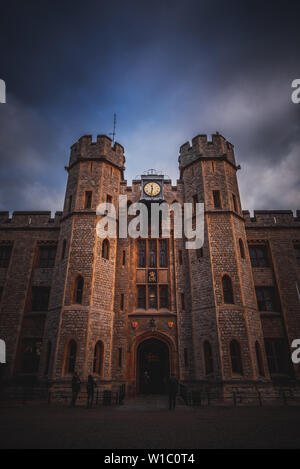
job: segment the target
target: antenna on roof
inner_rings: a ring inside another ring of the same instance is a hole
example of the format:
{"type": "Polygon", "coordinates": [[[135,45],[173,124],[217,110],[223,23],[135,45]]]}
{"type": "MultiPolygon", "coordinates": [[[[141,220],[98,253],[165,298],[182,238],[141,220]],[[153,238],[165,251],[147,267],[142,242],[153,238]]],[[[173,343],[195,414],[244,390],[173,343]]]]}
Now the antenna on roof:
{"type": "Polygon", "coordinates": [[[113,132],[109,133],[109,135],[112,135],[113,139],[112,137],[112,141],[113,145],[115,143],[116,129],[116,113],[114,113],[114,117],[113,132]]]}

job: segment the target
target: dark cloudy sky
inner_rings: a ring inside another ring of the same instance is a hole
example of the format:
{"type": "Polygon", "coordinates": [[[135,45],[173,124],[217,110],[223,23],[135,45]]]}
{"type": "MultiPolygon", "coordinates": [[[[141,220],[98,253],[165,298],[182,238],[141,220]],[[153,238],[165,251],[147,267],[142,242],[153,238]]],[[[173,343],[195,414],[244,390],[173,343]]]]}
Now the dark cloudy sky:
{"type": "Polygon", "coordinates": [[[217,130],[235,145],[237,162],[242,166],[239,177],[243,209],[300,209],[300,106],[291,102],[291,82],[300,76],[300,2],[185,0],[142,0],[28,1],[2,0],[0,4],[0,77],[7,82],[7,104],[0,104],[0,210],[61,210],[66,180],[64,168],[68,161],[70,145],[82,135],[112,132],[113,112],[117,113],[117,139],[126,149],[126,178],[130,180],[150,167],[161,169],[175,181],[178,176],[177,163],[179,146],[199,133],[212,133],[217,130]]]}

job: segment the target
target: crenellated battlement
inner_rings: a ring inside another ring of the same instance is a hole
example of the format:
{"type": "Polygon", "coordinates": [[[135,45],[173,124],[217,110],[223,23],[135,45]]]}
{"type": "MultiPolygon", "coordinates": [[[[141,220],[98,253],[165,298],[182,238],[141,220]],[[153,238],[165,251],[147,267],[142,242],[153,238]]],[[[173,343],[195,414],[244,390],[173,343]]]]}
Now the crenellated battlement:
{"type": "Polygon", "coordinates": [[[97,135],[96,141],[93,141],[92,135],[84,135],[75,143],[71,146],[70,163],[70,167],[79,159],[85,158],[90,159],[104,158],[121,168],[123,171],[125,162],[124,151],[123,146],[116,142],[112,145],[112,139],[105,135],[97,135]]]}
{"type": "Polygon", "coordinates": [[[249,211],[245,210],[243,213],[244,218],[247,225],[259,226],[263,227],[268,226],[287,226],[291,227],[295,226],[300,227],[300,210],[296,210],[296,218],[294,215],[292,210],[254,210],[254,215],[252,218],[249,211]]]}
{"type": "Polygon", "coordinates": [[[179,168],[182,169],[187,166],[200,157],[215,158],[225,157],[235,166],[234,146],[229,142],[220,134],[217,132],[213,134],[211,140],[209,140],[207,135],[203,134],[195,136],[192,140],[192,144],[189,142],[184,143],[180,148],[179,163],[179,168]]]}
{"type": "Polygon", "coordinates": [[[0,211],[0,225],[4,228],[20,226],[21,227],[32,227],[59,226],[61,215],[62,217],[62,212],[60,211],[55,212],[54,218],[51,217],[51,211],[16,211],[12,213],[12,217],[10,217],[8,211],[0,211]]]}

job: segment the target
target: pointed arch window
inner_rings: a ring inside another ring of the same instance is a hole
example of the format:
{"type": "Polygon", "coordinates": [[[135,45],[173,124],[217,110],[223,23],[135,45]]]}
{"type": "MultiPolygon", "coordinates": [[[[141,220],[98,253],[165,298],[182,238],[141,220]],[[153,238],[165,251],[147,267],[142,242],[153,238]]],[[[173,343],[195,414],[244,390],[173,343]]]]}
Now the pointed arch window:
{"type": "Polygon", "coordinates": [[[214,368],[213,358],[212,349],[210,342],[206,341],[205,341],[203,346],[204,352],[205,372],[205,376],[213,374],[214,368]]]}
{"type": "Polygon", "coordinates": [[[230,341],[230,353],[231,361],[232,373],[234,374],[238,374],[243,375],[243,368],[242,361],[240,344],[235,340],[230,341]]]}
{"type": "Polygon", "coordinates": [[[97,342],[94,348],[93,368],[93,373],[100,375],[102,374],[103,356],[103,344],[101,341],[97,341],[97,342]]]}
{"type": "Polygon", "coordinates": [[[242,259],[245,259],[245,254],[244,245],[242,240],[240,237],[239,242],[240,254],[242,259]]]}
{"type": "Polygon", "coordinates": [[[76,280],[75,293],[75,303],[78,304],[82,304],[83,297],[84,281],[83,277],[82,276],[78,276],[76,280]]]}
{"type": "Polygon", "coordinates": [[[225,304],[234,304],[234,297],[232,283],[231,279],[228,275],[224,275],[222,279],[223,299],[225,304]]]}
{"type": "Polygon", "coordinates": [[[109,239],[104,239],[102,245],[102,258],[109,260],[110,248],[110,244],[108,240],[109,239]]]}
{"type": "Polygon", "coordinates": [[[77,345],[75,341],[75,340],[72,339],[68,344],[67,350],[66,363],[65,372],[68,373],[74,373],[76,364],[77,352],[77,345]]]}

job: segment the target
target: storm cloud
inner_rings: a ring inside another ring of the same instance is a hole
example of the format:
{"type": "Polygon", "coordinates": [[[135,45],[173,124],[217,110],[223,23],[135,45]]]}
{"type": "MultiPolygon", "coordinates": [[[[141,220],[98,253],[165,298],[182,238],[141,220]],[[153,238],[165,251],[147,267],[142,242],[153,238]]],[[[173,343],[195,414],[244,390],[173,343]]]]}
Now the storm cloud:
{"type": "Polygon", "coordinates": [[[238,173],[243,209],[300,209],[299,175],[300,171],[300,106],[291,102],[291,82],[300,76],[298,47],[300,36],[298,24],[299,8],[296,2],[171,1],[119,2],[114,0],[109,3],[90,0],[84,1],[59,1],[13,1],[2,7],[0,22],[0,77],[7,82],[7,104],[0,104],[0,210],[58,210],[62,208],[66,177],[64,166],[68,163],[69,146],[83,134],[108,133],[112,131],[113,113],[117,112],[117,139],[126,149],[126,179],[130,180],[151,166],[162,170],[175,181],[178,177],[177,162],[179,146],[199,133],[219,132],[235,145],[237,163],[241,164],[242,170],[238,173]]]}

